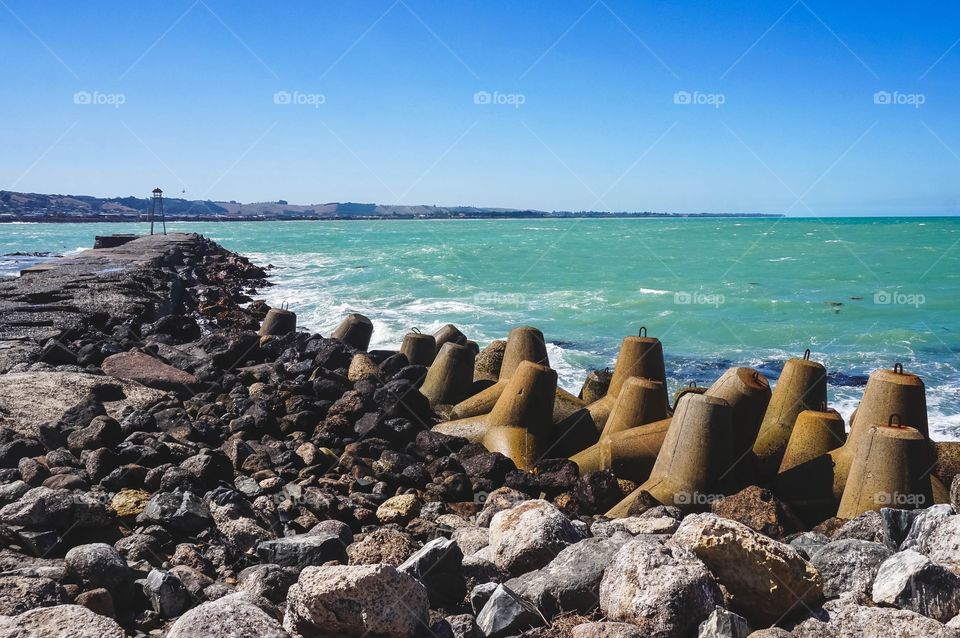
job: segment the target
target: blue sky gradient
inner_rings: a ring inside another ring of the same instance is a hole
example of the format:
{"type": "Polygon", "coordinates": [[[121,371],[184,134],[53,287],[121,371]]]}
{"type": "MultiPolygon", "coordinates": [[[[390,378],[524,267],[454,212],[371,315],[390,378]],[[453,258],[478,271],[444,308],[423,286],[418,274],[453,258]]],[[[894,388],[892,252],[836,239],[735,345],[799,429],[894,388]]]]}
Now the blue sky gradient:
{"type": "Polygon", "coordinates": [[[190,198],[307,203],[336,201],[513,207],[552,210],[650,210],[668,212],[778,212],[792,215],[957,214],[960,197],[960,4],[801,0],[707,2],[584,0],[551,2],[373,0],[360,2],[180,0],[134,3],[0,0],[0,54],[5,90],[0,109],[4,141],[0,156],[0,188],[20,191],[145,196],[156,184],[190,198]]]}

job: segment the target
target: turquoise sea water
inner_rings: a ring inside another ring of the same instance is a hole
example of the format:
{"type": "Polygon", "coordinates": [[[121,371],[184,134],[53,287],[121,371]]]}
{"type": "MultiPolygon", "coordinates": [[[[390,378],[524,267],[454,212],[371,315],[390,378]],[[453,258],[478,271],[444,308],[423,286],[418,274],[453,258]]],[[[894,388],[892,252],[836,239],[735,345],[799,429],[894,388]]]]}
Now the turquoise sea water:
{"type": "MultiPolygon", "coordinates": [[[[693,380],[708,384],[730,365],[756,366],[774,380],[785,358],[801,355],[806,348],[829,368],[831,403],[848,417],[862,391],[866,373],[899,362],[926,379],[932,433],[939,438],[960,438],[960,219],[635,219],[217,223],[173,223],[169,229],[199,232],[263,265],[272,263],[274,285],[261,295],[272,303],[288,302],[304,327],[327,334],[347,312],[363,312],[375,322],[374,347],[396,347],[410,326],[430,331],[452,321],[482,345],[523,323],[539,326],[548,338],[551,361],[566,388],[577,391],[587,368],[611,366],[622,338],[644,326],[663,341],[672,390],[693,380]]],[[[70,251],[90,247],[96,234],[145,231],[140,224],[0,224],[0,251],[70,251]]],[[[11,272],[21,263],[7,258],[0,266],[11,272]]]]}

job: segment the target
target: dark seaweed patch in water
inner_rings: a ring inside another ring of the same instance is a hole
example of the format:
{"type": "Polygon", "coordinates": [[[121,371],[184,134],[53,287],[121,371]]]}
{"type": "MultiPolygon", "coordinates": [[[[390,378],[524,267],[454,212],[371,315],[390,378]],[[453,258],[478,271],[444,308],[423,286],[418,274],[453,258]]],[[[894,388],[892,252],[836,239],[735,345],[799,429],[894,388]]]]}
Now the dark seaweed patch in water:
{"type": "Polygon", "coordinates": [[[861,387],[865,386],[868,380],[868,376],[863,374],[848,374],[841,372],[828,372],[827,377],[828,384],[835,386],[854,387],[861,387]]]}

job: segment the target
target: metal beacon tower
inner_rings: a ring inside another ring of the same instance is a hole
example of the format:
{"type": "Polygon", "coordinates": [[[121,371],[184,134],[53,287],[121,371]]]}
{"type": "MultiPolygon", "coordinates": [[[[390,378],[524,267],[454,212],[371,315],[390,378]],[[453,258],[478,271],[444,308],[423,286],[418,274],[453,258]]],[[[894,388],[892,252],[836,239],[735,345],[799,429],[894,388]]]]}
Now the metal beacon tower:
{"type": "Polygon", "coordinates": [[[158,212],[164,235],[166,234],[165,219],[163,204],[162,190],[158,187],[152,191],[152,203],[149,217],[150,225],[150,235],[154,235],[154,223],[158,212]]]}

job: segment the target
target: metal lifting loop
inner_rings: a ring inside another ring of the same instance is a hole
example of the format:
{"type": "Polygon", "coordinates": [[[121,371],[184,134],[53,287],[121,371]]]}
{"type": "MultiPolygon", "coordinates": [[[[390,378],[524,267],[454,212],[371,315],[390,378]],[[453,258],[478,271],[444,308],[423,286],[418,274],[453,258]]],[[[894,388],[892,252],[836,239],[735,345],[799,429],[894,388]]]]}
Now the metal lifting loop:
{"type": "Polygon", "coordinates": [[[811,351],[809,348],[804,351],[803,359],[806,360],[810,360],[811,355],[811,351]]]}
{"type": "Polygon", "coordinates": [[[417,327],[412,327],[410,331],[416,334],[423,334],[421,330],[417,327]]]}
{"type": "Polygon", "coordinates": [[[826,412],[827,410],[827,403],[826,401],[822,401],[821,404],[821,410],[822,412],[826,412]]]}
{"type": "Polygon", "coordinates": [[[688,388],[696,388],[697,386],[696,381],[690,381],[688,384],[688,388]]]}
{"type": "Polygon", "coordinates": [[[901,415],[897,414],[890,414],[888,421],[888,427],[896,427],[900,428],[905,427],[902,423],[901,415]]]}
{"type": "Polygon", "coordinates": [[[639,334],[638,336],[642,337],[646,337],[647,335],[647,329],[645,326],[641,326],[639,330],[639,334]]]}
{"type": "Polygon", "coordinates": [[[893,369],[895,373],[899,374],[903,374],[903,364],[899,362],[897,362],[896,364],[895,362],[893,369]]]}

